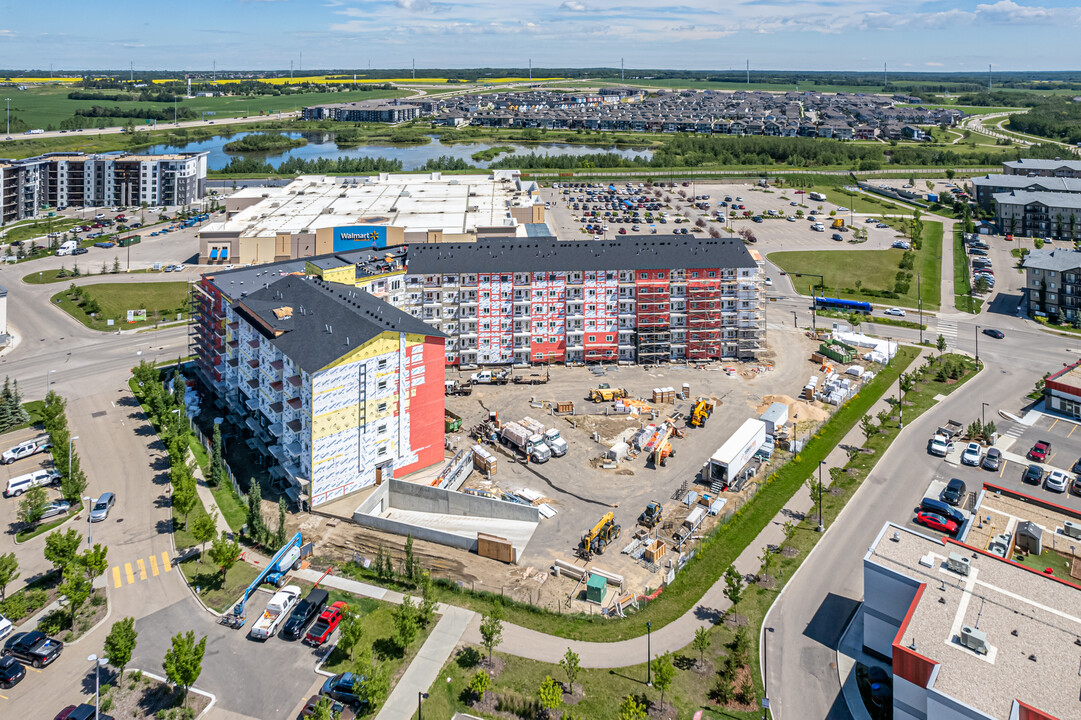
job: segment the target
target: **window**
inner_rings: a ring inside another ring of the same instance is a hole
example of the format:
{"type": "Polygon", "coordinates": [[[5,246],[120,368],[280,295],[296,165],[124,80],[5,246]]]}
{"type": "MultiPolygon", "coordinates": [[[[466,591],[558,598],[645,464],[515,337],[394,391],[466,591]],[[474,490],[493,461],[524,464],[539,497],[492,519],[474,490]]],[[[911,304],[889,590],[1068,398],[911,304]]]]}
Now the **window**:
{"type": "Polygon", "coordinates": [[[647,273],[643,273],[645,272],[641,273],[640,274],[640,279],[644,280],[647,279],[647,273]]]}
{"type": "Polygon", "coordinates": [[[716,276],[716,272],[714,271],[708,271],[707,276],[707,277],[711,278],[715,278],[716,276]]]}
{"type": "Polygon", "coordinates": [[[385,456],[387,453],[387,447],[386,445],[382,445],[378,448],[377,452],[377,456],[385,456]]]}
{"type": "Polygon", "coordinates": [[[592,342],[596,342],[596,336],[594,335],[589,335],[588,337],[588,341],[592,343],[592,342]]]}
{"type": "Polygon", "coordinates": [[[699,273],[698,271],[694,271],[691,273],[691,277],[693,278],[697,278],[699,277],[699,273]]]}
{"type": "Polygon", "coordinates": [[[386,412],[388,407],[388,405],[386,402],[382,402],[377,405],[377,412],[386,412]]]}
{"type": "Polygon", "coordinates": [[[383,423],[377,426],[377,433],[381,435],[386,433],[387,431],[387,423],[383,423]]]}
{"type": "Polygon", "coordinates": [[[387,389],[387,380],[383,379],[378,381],[378,390],[383,391],[387,389]]]}
{"type": "Polygon", "coordinates": [[[609,334],[605,336],[606,343],[607,342],[612,342],[613,338],[613,336],[609,334]]]}
{"type": "Polygon", "coordinates": [[[383,358],[378,360],[378,369],[384,369],[387,367],[388,361],[386,358],[383,358]]]}

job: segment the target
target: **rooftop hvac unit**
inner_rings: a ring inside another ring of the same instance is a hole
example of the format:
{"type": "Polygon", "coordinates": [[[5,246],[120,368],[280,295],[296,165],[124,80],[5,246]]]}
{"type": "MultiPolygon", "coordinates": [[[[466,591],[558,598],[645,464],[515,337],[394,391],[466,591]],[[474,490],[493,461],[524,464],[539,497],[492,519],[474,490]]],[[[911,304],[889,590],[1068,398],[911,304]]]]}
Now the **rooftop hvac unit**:
{"type": "Polygon", "coordinates": [[[1074,538],[1081,538],[1081,523],[1070,521],[1064,521],[1064,533],[1068,536],[1074,538]]]}
{"type": "Polygon", "coordinates": [[[963,646],[970,649],[979,654],[987,655],[988,651],[985,632],[963,624],[960,633],[960,639],[963,646]]]}
{"type": "Polygon", "coordinates": [[[965,576],[969,574],[971,559],[966,556],[951,552],[948,557],[947,562],[947,567],[949,570],[965,576]]]}

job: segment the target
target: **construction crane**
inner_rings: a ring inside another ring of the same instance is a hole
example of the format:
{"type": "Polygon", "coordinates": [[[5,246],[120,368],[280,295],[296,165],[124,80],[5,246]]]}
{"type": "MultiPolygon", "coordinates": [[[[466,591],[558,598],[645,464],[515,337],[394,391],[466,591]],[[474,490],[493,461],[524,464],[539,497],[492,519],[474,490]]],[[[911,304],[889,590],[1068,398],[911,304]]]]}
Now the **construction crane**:
{"type": "Polygon", "coordinates": [[[714,403],[705,398],[699,398],[692,411],[689,423],[692,427],[702,427],[714,411],[714,403]]]}
{"type": "Polygon", "coordinates": [[[608,512],[582,537],[578,552],[579,556],[587,560],[591,558],[593,554],[602,554],[607,545],[619,537],[622,527],[614,522],[614,516],[613,512],[608,512]]]}

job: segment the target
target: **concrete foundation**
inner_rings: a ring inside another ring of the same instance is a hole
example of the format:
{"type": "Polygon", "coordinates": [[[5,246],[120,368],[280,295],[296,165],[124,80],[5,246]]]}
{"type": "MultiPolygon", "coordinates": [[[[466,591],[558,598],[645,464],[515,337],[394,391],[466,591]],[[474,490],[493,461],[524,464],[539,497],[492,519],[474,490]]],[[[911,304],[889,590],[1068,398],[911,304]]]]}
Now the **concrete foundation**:
{"type": "Polygon", "coordinates": [[[363,526],[476,552],[478,532],[505,538],[512,543],[520,558],[539,522],[540,516],[537,508],[391,479],[377,488],[353,513],[353,520],[363,526]]]}

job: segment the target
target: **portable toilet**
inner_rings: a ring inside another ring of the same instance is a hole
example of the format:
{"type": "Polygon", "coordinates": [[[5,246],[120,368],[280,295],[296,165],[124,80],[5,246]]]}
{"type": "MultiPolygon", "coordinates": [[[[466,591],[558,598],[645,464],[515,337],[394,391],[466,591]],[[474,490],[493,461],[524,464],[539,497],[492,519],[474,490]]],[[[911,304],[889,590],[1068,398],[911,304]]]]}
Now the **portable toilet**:
{"type": "Polygon", "coordinates": [[[599,604],[603,602],[607,586],[607,580],[602,576],[598,574],[591,574],[586,584],[586,600],[590,602],[594,602],[599,604]]]}

